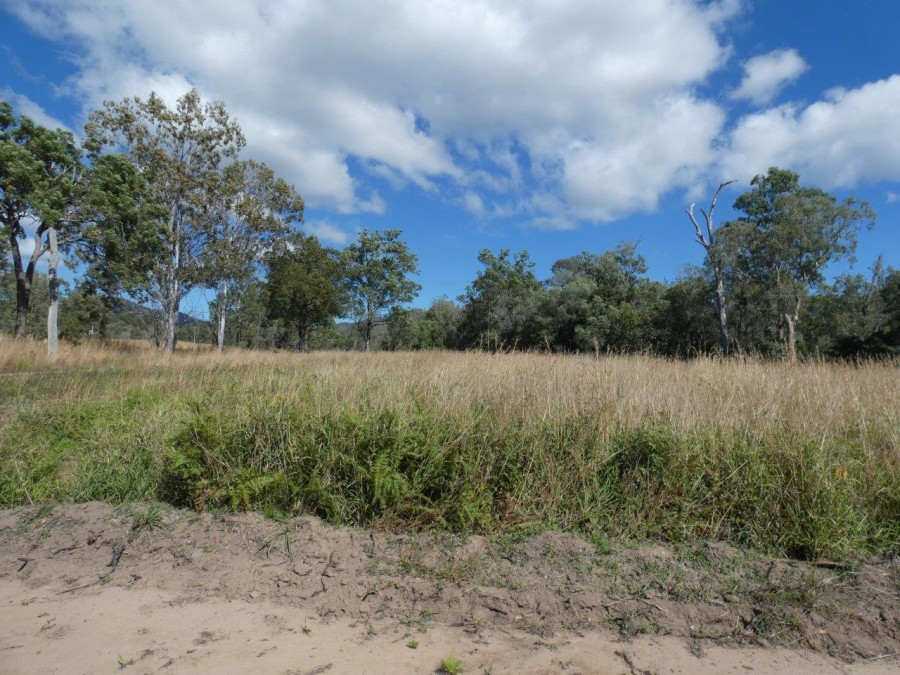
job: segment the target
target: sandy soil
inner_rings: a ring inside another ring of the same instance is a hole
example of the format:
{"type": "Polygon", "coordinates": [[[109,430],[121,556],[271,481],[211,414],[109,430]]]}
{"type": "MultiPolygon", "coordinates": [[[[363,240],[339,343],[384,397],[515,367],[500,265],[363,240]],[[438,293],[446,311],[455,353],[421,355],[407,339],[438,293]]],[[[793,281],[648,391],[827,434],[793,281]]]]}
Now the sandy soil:
{"type": "Polygon", "coordinates": [[[604,551],[578,538],[548,533],[520,541],[426,535],[406,536],[348,528],[332,528],[311,517],[280,524],[253,514],[213,516],[141,506],[115,509],[102,503],[0,511],[0,673],[212,672],[221,673],[437,673],[444,658],[455,655],[467,673],[725,673],[730,672],[895,673],[900,667],[900,565],[895,561],[876,561],[851,568],[763,559],[717,544],[604,551]]]}

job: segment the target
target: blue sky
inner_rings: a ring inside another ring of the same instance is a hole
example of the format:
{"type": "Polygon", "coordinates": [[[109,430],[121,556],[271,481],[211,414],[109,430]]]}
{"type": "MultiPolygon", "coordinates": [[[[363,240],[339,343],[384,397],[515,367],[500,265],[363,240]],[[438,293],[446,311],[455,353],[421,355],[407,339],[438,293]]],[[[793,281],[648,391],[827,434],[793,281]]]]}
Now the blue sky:
{"type": "MultiPolygon", "coordinates": [[[[248,136],[247,156],[267,162],[296,186],[307,201],[306,228],[333,246],[348,243],[359,228],[399,227],[422,264],[420,307],[441,295],[456,297],[475,276],[479,249],[528,249],[542,278],[555,260],[586,250],[600,252],[625,239],[639,239],[653,279],[672,280],[682,265],[703,261],[684,210],[692,201],[704,205],[720,181],[738,181],[721,199],[717,220],[730,218],[732,201],[754,176],[773,164],[798,171],[804,183],[868,199],[880,217],[875,231],[861,234],[856,270],[865,272],[878,254],[899,268],[900,176],[900,3],[895,0],[840,1],[558,0],[396,0],[387,4],[361,0],[156,1],[66,0],[0,0],[0,96],[36,120],[77,130],[101,101],[157,92],[171,102],[193,85],[208,99],[223,99],[248,136]]],[[[187,308],[202,312],[202,300],[195,295],[187,308]]]]}

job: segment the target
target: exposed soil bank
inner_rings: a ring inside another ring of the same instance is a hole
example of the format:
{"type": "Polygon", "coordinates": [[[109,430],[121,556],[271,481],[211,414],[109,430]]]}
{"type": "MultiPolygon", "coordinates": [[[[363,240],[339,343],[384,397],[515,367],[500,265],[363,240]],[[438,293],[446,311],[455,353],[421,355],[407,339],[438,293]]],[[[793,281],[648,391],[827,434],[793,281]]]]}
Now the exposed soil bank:
{"type": "Polygon", "coordinates": [[[340,673],[347,672],[434,672],[446,656],[457,655],[467,672],[695,673],[746,672],[896,672],[900,650],[900,564],[896,561],[875,561],[850,568],[811,565],[760,558],[719,544],[602,550],[579,538],[547,533],[520,541],[431,535],[398,535],[327,526],[312,517],[278,523],[253,514],[215,516],[136,505],[125,509],[96,503],[0,511],[0,673],[205,672],[340,673]]]}

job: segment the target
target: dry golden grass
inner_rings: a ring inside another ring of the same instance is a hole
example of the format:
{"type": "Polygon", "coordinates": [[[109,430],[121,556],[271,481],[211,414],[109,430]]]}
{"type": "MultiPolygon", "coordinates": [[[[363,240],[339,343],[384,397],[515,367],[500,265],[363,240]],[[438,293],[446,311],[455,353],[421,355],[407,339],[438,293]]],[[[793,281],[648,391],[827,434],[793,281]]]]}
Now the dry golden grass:
{"type": "MultiPolygon", "coordinates": [[[[130,462],[133,447],[151,448],[139,470],[164,475],[174,453],[200,484],[184,487],[179,498],[195,505],[265,506],[316,511],[339,522],[383,519],[480,529],[536,521],[568,528],[635,529],[639,533],[665,532],[666,536],[718,536],[804,555],[898,548],[900,505],[900,378],[894,362],[784,364],[746,359],[673,361],[646,356],[611,357],[440,352],[368,354],[339,352],[304,354],[229,350],[223,355],[188,344],[171,356],[135,342],[66,346],[51,360],[38,343],[16,343],[0,337],[0,379],[8,386],[0,419],[13,430],[0,439],[19,448],[0,450],[0,460],[21,473],[41,455],[40,441],[27,440],[27,427],[41,411],[90,420],[92,434],[106,444],[107,464],[130,462]],[[288,477],[276,499],[265,476],[288,477]],[[101,406],[103,413],[86,413],[88,403],[101,406]]],[[[159,483],[75,488],[57,475],[55,488],[40,488],[55,498],[160,496],[159,483]]],[[[83,429],[63,437],[65,448],[81,442],[83,429]]],[[[7,489],[6,502],[25,499],[20,491],[7,489]]]]}
{"type": "Polygon", "coordinates": [[[834,432],[872,424],[892,431],[891,445],[900,446],[900,365],[890,361],[851,363],[814,362],[797,365],[748,359],[725,360],[713,358],[678,361],[646,356],[602,357],[522,353],[504,354],[443,352],[391,353],[318,352],[309,354],[231,349],[220,355],[208,347],[182,343],[172,356],[141,341],[128,341],[62,345],[59,356],[48,358],[40,342],[17,342],[0,335],[0,374],[62,372],[89,378],[91,369],[117,368],[132,371],[121,383],[127,389],[145,368],[156,382],[162,370],[174,386],[211,385],[222,369],[239,369],[248,397],[274,392],[289,395],[291,377],[314,373],[322,389],[330,391],[349,407],[364,401],[394,407],[422,397],[437,402],[451,415],[479,400],[498,418],[529,422],[576,414],[593,416],[599,424],[617,428],[633,426],[649,419],[664,420],[685,431],[705,423],[741,428],[751,433],[786,425],[826,441],[834,432]]]}

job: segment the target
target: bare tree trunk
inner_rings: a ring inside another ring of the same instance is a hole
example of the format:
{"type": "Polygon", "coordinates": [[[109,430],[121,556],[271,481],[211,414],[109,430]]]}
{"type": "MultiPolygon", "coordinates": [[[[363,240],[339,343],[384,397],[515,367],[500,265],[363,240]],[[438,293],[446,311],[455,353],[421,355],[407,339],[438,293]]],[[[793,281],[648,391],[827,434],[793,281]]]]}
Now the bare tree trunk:
{"type": "Polygon", "coordinates": [[[49,227],[48,232],[48,239],[50,254],[48,275],[49,279],[49,303],[47,321],[48,355],[55,356],[58,352],[58,318],[59,296],[59,284],[57,275],[59,260],[57,233],[55,227],[49,227]]]}
{"type": "Polygon", "coordinates": [[[165,334],[165,351],[173,354],[175,350],[178,314],[180,306],[178,273],[180,265],[180,229],[177,222],[175,205],[173,205],[170,218],[169,229],[172,239],[172,251],[169,269],[166,280],[166,287],[165,309],[166,313],[165,334]]]}
{"type": "Polygon", "coordinates": [[[730,351],[729,336],[727,326],[726,302],[723,275],[720,267],[716,266],[714,270],[717,284],[716,293],[716,302],[719,315],[720,333],[720,343],[724,356],[728,356],[730,351]]]}
{"type": "Polygon", "coordinates": [[[165,350],[169,353],[174,353],[176,342],[176,335],[179,304],[177,296],[178,292],[178,280],[173,278],[168,281],[168,285],[165,310],[165,350]]]}
{"type": "Polygon", "coordinates": [[[23,267],[21,253],[17,237],[14,230],[10,228],[9,240],[12,253],[15,278],[16,282],[16,318],[14,334],[16,340],[24,340],[30,293],[30,284],[27,279],[23,267]]]}
{"type": "MultiPolygon", "coordinates": [[[[714,246],[715,242],[714,213],[719,195],[724,188],[735,181],[731,180],[720,184],[713,197],[708,212],[700,208],[705,220],[706,233],[704,233],[694,214],[694,203],[686,211],[694,227],[697,242],[707,251],[707,256],[715,255],[714,246]]],[[[720,343],[724,356],[728,356],[730,351],[729,338],[727,327],[727,321],[724,279],[723,271],[719,261],[714,261],[713,267],[716,281],[716,303],[719,315],[720,333],[720,343]]]]}
{"type": "Polygon", "coordinates": [[[787,329],[786,346],[787,358],[791,363],[795,363],[797,359],[796,340],[797,342],[797,325],[799,321],[799,317],[801,305],[801,299],[797,297],[793,314],[784,311],[783,316],[787,329]]]}
{"type": "Polygon", "coordinates": [[[298,324],[298,345],[299,351],[306,353],[310,352],[309,337],[310,332],[308,323],[303,322],[303,323],[298,324]]]}
{"type": "Polygon", "coordinates": [[[14,269],[16,278],[16,296],[17,306],[15,332],[15,339],[20,341],[26,339],[27,319],[30,309],[31,294],[34,274],[38,260],[45,251],[42,241],[43,234],[46,230],[46,226],[41,223],[34,235],[34,248],[27,267],[23,270],[21,255],[17,237],[12,231],[10,235],[10,241],[13,254],[14,269]]]}
{"type": "Polygon", "coordinates": [[[371,340],[374,323],[374,314],[371,301],[367,299],[367,310],[364,331],[364,351],[369,352],[371,348],[371,340]]]}
{"type": "Polygon", "coordinates": [[[796,330],[794,318],[788,313],[784,313],[784,317],[787,329],[786,346],[786,354],[789,362],[794,363],[796,362],[796,330]]]}
{"type": "Polygon", "coordinates": [[[220,282],[217,300],[217,351],[223,354],[225,339],[226,307],[228,285],[226,280],[220,282]]]}

